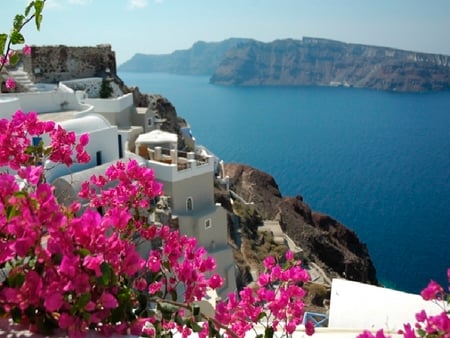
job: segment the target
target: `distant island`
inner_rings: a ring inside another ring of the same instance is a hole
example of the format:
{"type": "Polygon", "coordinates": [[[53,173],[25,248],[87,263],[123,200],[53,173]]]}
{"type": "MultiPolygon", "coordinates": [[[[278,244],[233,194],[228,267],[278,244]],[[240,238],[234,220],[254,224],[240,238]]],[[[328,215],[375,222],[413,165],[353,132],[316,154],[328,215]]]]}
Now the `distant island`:
{"type": "Polygon", "coordinates": [[[186,75],[209,75],[211,84],[224,85],[255,86],[340,86],[404,92],[420,92],[450,90],[450,56],[401,50],[392,48],[347,43],[326,39],[305,37],[301,40],[286,39],[265,43],[250,39],[231,38],[220,42],[197,42],[189,50],[181,50],[165,55],[152,55],[136,54],[117,69],[124,72],[162,72],[186,75]]]}

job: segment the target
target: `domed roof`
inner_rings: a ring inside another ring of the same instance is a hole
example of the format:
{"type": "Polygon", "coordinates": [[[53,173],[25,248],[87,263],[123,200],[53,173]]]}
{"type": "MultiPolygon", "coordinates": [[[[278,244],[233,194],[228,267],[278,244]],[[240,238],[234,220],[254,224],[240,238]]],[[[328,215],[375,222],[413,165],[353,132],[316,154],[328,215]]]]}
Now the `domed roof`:
{"type": "Polygon", "coordinates": [[[78,134],[93,131],[110,128],[111,126],[107,119],[102,116],[98,114],[90,114],[84,116],[71,119],[61,122],[61,126],[68,130],[73,131],[78,134]]]}

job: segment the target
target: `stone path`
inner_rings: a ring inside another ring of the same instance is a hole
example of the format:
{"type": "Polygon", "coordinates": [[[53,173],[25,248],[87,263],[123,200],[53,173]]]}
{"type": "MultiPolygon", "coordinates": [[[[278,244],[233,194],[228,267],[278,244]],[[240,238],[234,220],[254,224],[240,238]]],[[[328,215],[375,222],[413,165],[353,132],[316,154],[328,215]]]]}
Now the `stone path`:
{"type": "MultiPolygon", "coordinates": [[[[275,242],[281,244],[286,243],[292,252],[297,253],[303,251],[302,247],[297,246],[295,242],[287,235],[283,232],[280,225],[278,221],[269,220],[265,220],[262,227],[257,228],[259,232],[269,231],[273,234],[275,242]]],[[[331,286],[331,281],[323,270],[315,263],[311,262],[306,269],[309,273],[311,277],[311,281],[317,283],[329,286],[331,286]]]]}

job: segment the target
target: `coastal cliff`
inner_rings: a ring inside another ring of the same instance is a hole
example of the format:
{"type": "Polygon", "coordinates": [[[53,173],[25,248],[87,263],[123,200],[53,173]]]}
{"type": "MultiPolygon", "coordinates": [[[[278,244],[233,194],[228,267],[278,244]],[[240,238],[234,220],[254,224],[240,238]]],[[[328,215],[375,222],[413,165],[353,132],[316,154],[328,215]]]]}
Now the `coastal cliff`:
{"type": "Polygon", "coordinates": [[[269,85],[274,86],[341,86],[405,92],[416,92],[450,90],[450,56],[405,51],[391,48],[345,43],[331,40],[314,38],[305,38],[301,40],[279,40],[269,43],[265,43],[254,41],[239,45],[228,51],[225,58],[216,70],[210,80],[212,84],[251,86],[269,85]]]}
{"type": "MultiPolygon", "coordinates": [[[[259,170],[242,164],[226,163],[224,167],[224,172],[230,179],[230,189],[246,200],[252,203],[256,212],[252,217],[250,222],[241,222],[241,226],[248,227],[241,229],[241,234],[249,238],[256,233],[262,219],[275,220],[279,222],[283,231],[301,250],[300,257],[304,262],[317,264],[324,271],[328,278],[341,277],[360,282],[377,285],[376,271],[365,244],[360,241],[355,232],[345,226],[329,216],[312,210],[303,200],[302,196],[290,197],[283,197],[274,178],[266,173],[259,170]]],[[[227,208],[227,202],[219,192],[217,197],[227,208]]],[[[228,209],[233,209],[228,204],[228,209]]]]}
{"type": "Polygon", "coordinates": [[[176,51],[170,54],[155,55],[137,54],[117,68],[122,72],[161,72],[186,75],[209,75],[211,84],[250,86],[341,86],[405,92],[417,92],[450,90],[450,56],[401,50],[392,48],[348,43],[326,39],[305,37],[301,40],[286,39],[265,43],[250,39],[232,38],[219,42],[197,42],[189,49],[176,51]]]}
{"type": "Polygon", "coordinates": [[[223,59],[227,51],[241,43],[247,42],[253,40],[240,38],[232,38],[219,42],[209,42],[199,41],[194,44],[190,49],[173,51],[174,53],[157,55],[136,54],[129,60],[120,65],[118,70],[122,72],[161,72],[188,75],[211,75],[223,59]]]}

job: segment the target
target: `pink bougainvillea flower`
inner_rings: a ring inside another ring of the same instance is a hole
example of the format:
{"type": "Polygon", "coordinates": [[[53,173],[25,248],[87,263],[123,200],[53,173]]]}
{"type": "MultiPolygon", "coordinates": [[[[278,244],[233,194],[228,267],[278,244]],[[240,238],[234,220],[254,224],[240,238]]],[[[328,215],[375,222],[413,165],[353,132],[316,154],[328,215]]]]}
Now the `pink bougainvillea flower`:
{"type": "Polygon", "coordinates": [[[111,309],[115,308],[119,305],[117,299],[111,293],[105,292],[104,292],[101,297],[101,303],[105,309],[111,309]]]}
{"type": "Polygon", "coordinates": [[[310,336],[314,334],[315,330],[313,322],[309,321],[305,324],[305,331],[308,336],[310,336]]]}
{"type": "Polygon", "coordinates": [[[18,174],[21,178],[26,180],[31,184],[35,185],[38,184],[42,176],[42,172],[43,170],[42,166],[27,166],[29,167],[22,168],[18,170],[18,174]]]}
{"type": "Polygon", "coordinates": [[[10,90],[16,88],[16,83],[14,79],[12,78],[8,78],[5,83],[6,88],[10,90]]]}
{"type": "Polygon", "coordinates": [[[209,286],[214,289],[216,289],[222,286],[223,284],[223,279],[218,274],[214,274],[210,279],[209,282],[209,286]]]}
{"type": "Polygon", "coordinates": [[[0,65],[7,65],[8,63],[8,58],[3,55],[0,55],[0,65]]]}
{"type": "Polygon", "coordinates": [[[45,298],[44,305],[48,311],[52,312],[60,309],[64,302],[63,295],[59,293],[55,292],[50,294],[45,298]]]}
{"type": "Polygon", "coordinates": [[[94,271],[96,276],[98,277],[102,276],[101,265],[104,260],[103,256],[104,255],[100,254],[96,256],[88,256],[84,258],[83,265],[87,268],[94,271]]]}
{"type": "Polygon", "coordinates": [[[30,55],[31,53],[31,47],[29,45],[25,44],[22,50],[23,54],[26,55],[30,55]]]}
{"type": "Polygon", "coordinates": [[[421,291],[421,295],[424,300],[431,300],[439,298],[443,291],[443,288],[436,282],[432,280],[431,280],[427,287],[421,291]]]}

